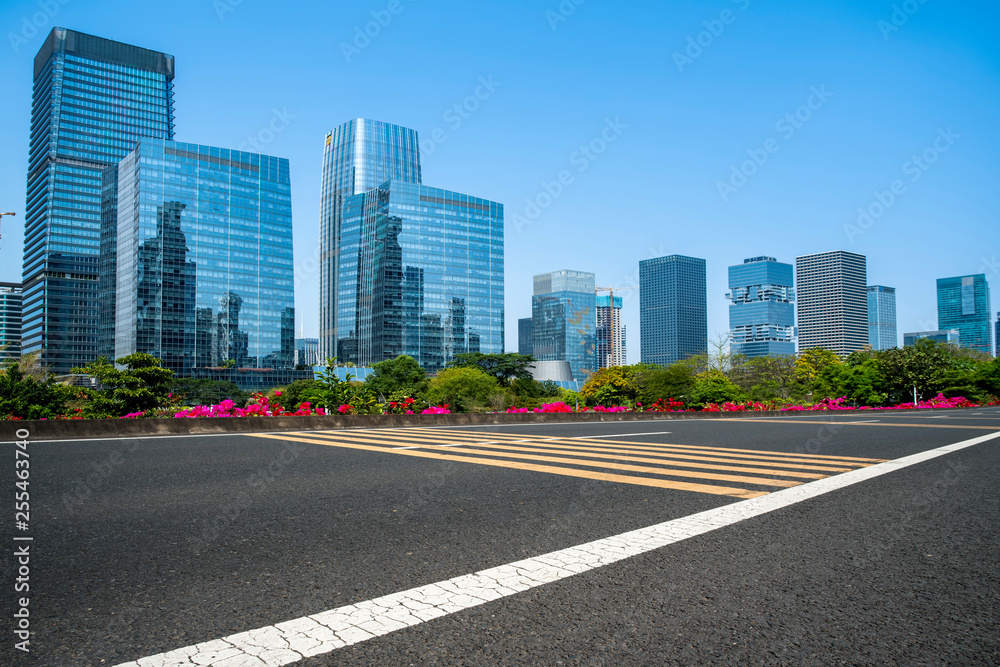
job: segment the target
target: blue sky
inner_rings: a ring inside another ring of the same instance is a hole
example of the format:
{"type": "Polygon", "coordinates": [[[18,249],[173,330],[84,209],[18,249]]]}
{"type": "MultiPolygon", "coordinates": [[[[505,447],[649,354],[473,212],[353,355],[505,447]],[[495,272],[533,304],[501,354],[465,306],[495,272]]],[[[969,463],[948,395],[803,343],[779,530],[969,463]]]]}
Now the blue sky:
{"type": "MultiPolygon", "coordinates": [[[[935,278],[983,272],[1000,292],[997,158],[1000,153],[1000,7],[995,2],[736,0],[613,3],[585,0],[486,3],[416,0],[274,3],[257,0],[150,1],[6,0],[0,10],[0,72],[4,92],[0,112],[0,207],[20,214],[2,219],[0,280],[19,280],[33,57],[51,27],[61,26],[174,54],[177,140],[236,148],[256,136],[263,152],[291,159],[297,277],[296,306],[307,335],[315,337],[318,325],[318,278],[315,261],[323,138],[329,129],[357,116],[389,121],[421,132],[424,183],[502,202],[506,215],[506,348],[517,350],[516,319],[530,315],[531,275],[562,268],[593,271],[602,286],[636,286],[639,260],[676,253],[707,259],[709,338],[728,329],[726,266],[763,254],[791,263],[797,255],[841,249],[868,255],[868,283],[897,287],[899,332],[936,328],[935,278]],[[859,207],[872,215],[858,224],[859,207]],[[367,28],[375,37],[355,40],[367,28]]],[[[635,291],[623,291],[630,363],[639,361],[638,297],[635,291]]]]}

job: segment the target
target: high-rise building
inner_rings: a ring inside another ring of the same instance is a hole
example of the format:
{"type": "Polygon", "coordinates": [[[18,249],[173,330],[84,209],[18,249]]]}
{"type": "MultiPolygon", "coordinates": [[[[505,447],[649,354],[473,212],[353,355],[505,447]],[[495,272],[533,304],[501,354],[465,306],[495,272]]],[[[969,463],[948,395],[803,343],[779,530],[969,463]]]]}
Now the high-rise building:
{"type": "Polygon", "coordinates": [[[520,318],[518,321],[518,353],[524,355],[533,355],[533,333],[532,318],[520,318]]]}
{"type": "Polygon", "coordinates": [[[568,361],[574,381],[583,381],[596,370],[596,313],[595,274],[569,270],[560,270],[534,276],[534,287],[532,301],[533,351],[537,361],[568,361]]]}
{"type": "Polygon", "coordinates": [[[844,251],[834,251],[796,257],[796,282],[799,349],[825,348],[844,356],[864,348],[868,343],[867,273],[866,256],[844,251]]]}
{"type": "Polygon", "coordinates": [[[340,222],[336,312],[337,355],[339,362],[366,366],[404,354],[415,358],[427,371],[434,372],[454,361],[457,354],[479,352],[496,355],[504,352],[503,205],[496,202],[393,178],[372,190],[344,198],[340,222]]]}
{"type": "Polygon", "coordinates": [[[730,291],[725,297],[731,301],[729,308],[730,338],[730,349],[732,353],[753,357],[795,354],[795,338],[793,268],[791,264],[777,262],[777,258],[762,256],[746,259],[742,264],[729,266],[728,273],[730,291]]]}
{"type": "Polygon", "coordinates": [[[596,360],[598,369],[625,365],[627,357],[626,342],[626,329],[621,323],[622,297],[602,296],[597,296],[596,303],[597,318],[596,337],[596,360]]]}
{"type": "Polygon", "coordinates": [[[995,356],[1000,357],[1000,311],[997,314],[997,320],[995,324],[995,334],[994,338],[995,348],[995,356]]]}
{"type": "Polygon", "coordinates": [[[937,279],[937,301],[939,330],[956,329],[960,332],[960,347],[975,349],[989,355],[993,355],[993,331],[991,319],[992,311],[990,289],[985,274],[969,275],[937,279]]]}
{"type": "Polygon", "coordinates": [[[640,355],[642,363],[667,365],[707,351],[707,307],[706,262],[702,259],[678,255],[662,257],[640,261],[640,355]]]}
{"type": "Polygon", "coordinates": [[[116,358],[136,352],[152,353],[179,376],[219,377],[218,369],[232,368],[243,373],[230,379],[266,378],[273,387],[293,379],[294,331],[293,257],[289,163],[284,158],[145,137],[119,165],[117,224],[117,298],[114,351],[116,358]]]}
{"type": "Polygon", "coordinates": [[[892,287],[876,285],[867,287],[868,319],[869,345],[875,350],[884,350],[898,347],[897,321],[896,314],[896,290],[892,287]]]}
{"type": "Polygon", "coordinates": [[[110,298],[98,290],[100,271],[98,261],[102,215],[102,185],[106,168],[117,163],[133,150],[142,137],[172,139],[174,134],[173,95],[174,59],[170,55],[57,27],[51,31],[35,58],[25,220],[23,279],[24,289],[22,347],[24,352],[42,351],[42,362],[60,375],[93,360],[97,354],[98,305],[110,298]]]}
{"type": "Polygon", "coordinates": [[[295,357],[294,362],[296,366],[301,365],[312,367],[320,365],[319,352],[319,342],[317,338],[295,338],[295,357]]]}
{"type": "Polygon", "coordinates": [[[339,314],[346,311],[353,320],[353,315],[338,306],[344,297],[355,297],[345,292],[346,287],[340,284],[342,273],[339,263],[342,256],[342,214],[345,198],[374,190],[390,180],[420,184],[421,177],[418,135],[416,131],[392,124],[364,119],[356,119],[343,124],[326,134],[321,185],[320,220],[320,333],[320,358],[339,357],[338,331],[353,324],[339,321],[339,314]]]}
{"type": "Polygon", "coordinates": [[[937,342],[952,345],[958,347],[960,343],[960,332],[956,329],[950,330],[942,330],[915,332],[908,332],[904,333],[904,347],[914,346],[918,340],[927,339],[937,342]]]}
{"type": "Polygon", "coordinates": [[[22,286],[18,283],[0,282],[0,363],[20,358],[21,346],[22,286]]]}

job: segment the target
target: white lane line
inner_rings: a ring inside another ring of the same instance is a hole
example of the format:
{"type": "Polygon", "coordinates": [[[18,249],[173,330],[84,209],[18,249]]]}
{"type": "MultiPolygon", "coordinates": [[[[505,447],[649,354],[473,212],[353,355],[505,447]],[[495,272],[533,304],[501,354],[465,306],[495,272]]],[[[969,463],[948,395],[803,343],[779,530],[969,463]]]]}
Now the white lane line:
{"type": "Polygon", "coordinates": [[[214,667],[279,667],[383,635],[569,577],[811,499],[865,481],[1000,437],[997,432],[735,503],[674,520],[497,567],[280,623],[117,665],[116,667],[188,667],[199,665],[214,667]]]}

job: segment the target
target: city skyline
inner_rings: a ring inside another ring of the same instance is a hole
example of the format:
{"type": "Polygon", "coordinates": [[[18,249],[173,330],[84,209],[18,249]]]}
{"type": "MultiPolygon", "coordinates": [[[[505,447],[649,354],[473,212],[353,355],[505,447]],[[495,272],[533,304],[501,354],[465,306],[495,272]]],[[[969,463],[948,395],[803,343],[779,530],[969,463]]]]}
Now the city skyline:
{"type": "MultiPolygon", "coordinates": [[[[13,3],[0,13],[12,36],[2,57],[11,83],[0,117],[5,121],[2,207],[19,215],[5,220],[0,250],[0,280],[19,282],[32,59],[51,27],[61,26],[173,55],[177,60],[176,133],[182,140],[288,156],[293,174],[297,310],[309,336],[318,333],[318,232],[322,136],[345,119],[367,116],[418,130],[427,180],[506,205],[506,349],[515,350],[517,318],[526,317],[531,275],[552,266],[579,266],[595,272],[600,285],[634,286],[639,260],[676,253],[706,258],[710,338],[728,330],[725,268],[745,257],[766,254],[784,259],[838,248],[867,255],[870,284],[896,285],[899,330],[936,329],[935,280],[941,276],[997,273],[997,251],[991,241],[990,160],[1000,142],[990,118],[996,112],[996,50],[988,40],[999,10],[983,2],[960,7],[925,5],[902,26],[885,34],[878,24],[891,16],[891,6],[823,6],[792,14],[792,4],[731,3],[736,20],[694,58],[684,52],[729,3],[691,3],[670,9],[638,2],[633,13],[587,3],[554,23],[546,13],[559,8],[517,2],[502,8],[459,10],[457,5],[407,5],[361,49],[353,40],[384,6],[329,9],[307,2],[296,17],[249,5],[181,3],[171,12],[110,2],[99,7],[64,5],[32,34],[22,26],[39,12],[35,3],[13,3]],[[229,44],[257,34],[290,45],[267,56],[235,59],[229,44]],[[618,53],[559,59],[567,50],[598,38],[629,46],[618,53]],[[489,20],[497,35],[475,38],[456,29],[472,20],[489,20]],[[765,226],[772,232],[748,243],[744,231],[765,226]],[[955,219],[968,234],[938,233],[955,219]],[[643,197],[650,183],[665,184],[658,198],[643,197]],[[337,80],[336,93],[304,82],[337,80]],[[315,34],[327,35],[325,50],[312,52],[315,34]],[[509,43],[521,44],[524,55],[507,55],[509,43]],[[458,35],[455,40],[427,40],[436,33],[458,35]],[[763,51],[751,48],[763,38],[773,45],[763,51]],[[646,63],[662,64],[650,78],[646,63]]],[[[639,329],[637,293],[624,291],[623,318],[635,363],[639,329]]]]}

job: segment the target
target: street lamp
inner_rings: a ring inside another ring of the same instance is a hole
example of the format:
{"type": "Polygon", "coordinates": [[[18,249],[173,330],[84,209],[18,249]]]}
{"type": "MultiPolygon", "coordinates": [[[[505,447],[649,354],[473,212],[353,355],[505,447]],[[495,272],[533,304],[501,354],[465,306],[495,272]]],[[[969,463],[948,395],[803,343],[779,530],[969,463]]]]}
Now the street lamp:
{"type": "MultiPolygon", "coordinates": [[[[16,213],[12,212],[0,212],[0,222],[2,222],[2,216],[6,215],[15,216],[16,216],[16,213]]],[[[2,238],[2,235],[0,235],[0,238],[2,238]]]]}

